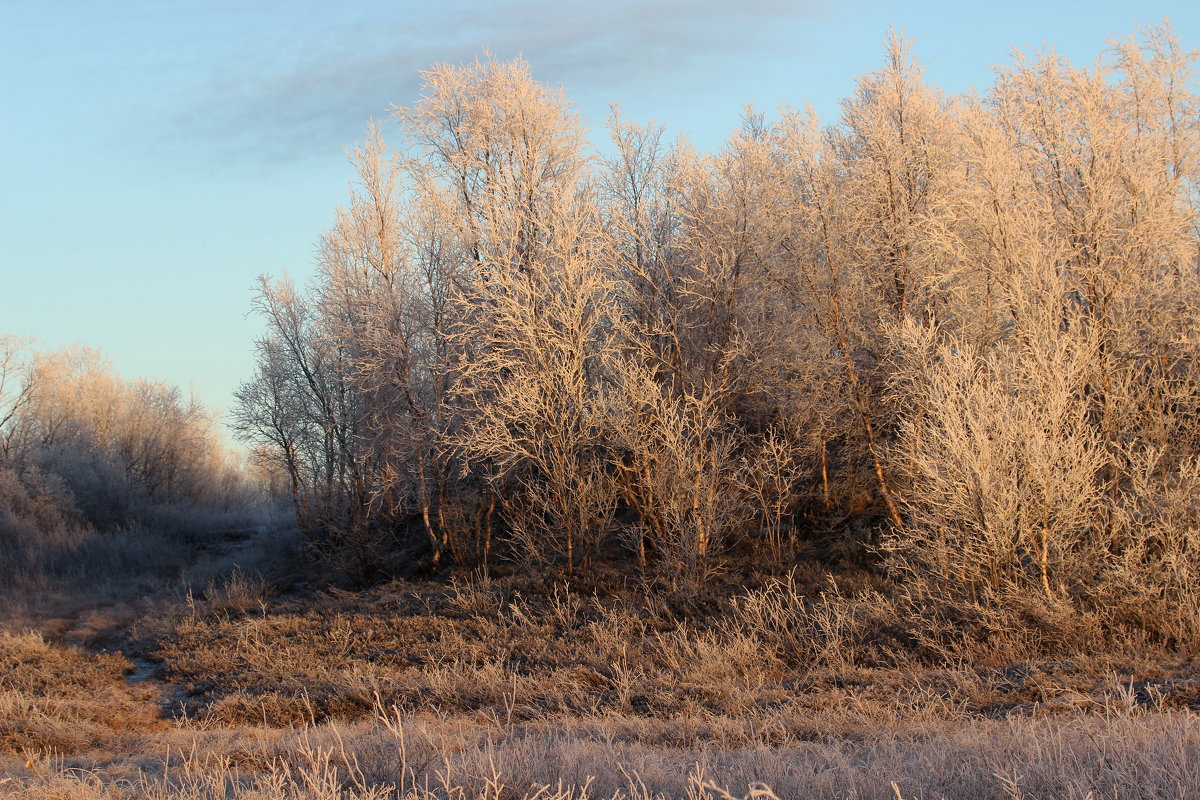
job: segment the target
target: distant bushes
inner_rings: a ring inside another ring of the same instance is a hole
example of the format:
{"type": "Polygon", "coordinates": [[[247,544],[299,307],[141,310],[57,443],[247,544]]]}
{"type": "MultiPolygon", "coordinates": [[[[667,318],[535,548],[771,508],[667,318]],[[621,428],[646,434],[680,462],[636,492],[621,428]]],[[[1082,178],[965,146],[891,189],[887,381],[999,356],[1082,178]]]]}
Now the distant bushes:
{"type": "Polygon", "coordinates": [[[21,471],[10,468],[0,468],[0,570],[28,568],[34,562],[38,551],[59,550],[76,545],[88,536],[88,528],[77,508],[73,496],[62,479],[52,473],[43,473],[34,466],[21,471]]]}
{"type": "Polygon", "coordinates": [[[0,526],[0,569],[10,572],[46,568],[83,549],[92,538],[142,526],[177,536],[206,527],[213,514],[249,506],[261,497],[236,460],[220,443],[211,418],[194,400],[184,401],[177,389],[155,382],[122,380],[96,351],[80,348],[38,353],[13,337],[0,337],[0,526]]]}

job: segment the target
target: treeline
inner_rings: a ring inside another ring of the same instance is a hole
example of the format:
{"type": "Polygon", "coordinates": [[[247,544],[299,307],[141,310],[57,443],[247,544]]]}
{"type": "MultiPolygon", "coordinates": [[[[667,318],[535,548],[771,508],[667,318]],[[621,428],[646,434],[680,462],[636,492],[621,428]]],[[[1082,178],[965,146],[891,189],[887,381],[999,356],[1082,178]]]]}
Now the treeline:
{"type": "Polygon", "coordinates": [[[947,96],[926,84],[906,42],[889,35],[884,67],[862,77],[835,124],[824,126],[810,113],[784,110],[772,121],[751,110],[720,152],[707,154],[612,112],[606,149],[594,152],[563,93],[536,83],[522,60],[433,66],[416,105],[393,109],[402,146],[390,151],[378,125],[350,156],[358,178],[320,246],[316,276],[306,288],[264,278],[255,303],[269,331],[258,343],[258,373],[240,389],[236,426],[265,463],[287,480],[298,519],[316,545],[364,577],[380,573],[392,548],[423,543],[433,564],[487,565],[501,553],[577,572],[620,548],[646,570],[697,578],[734,546],[781,566],[814,530],[856,529],[875,539],[891,574],[930,598],[987,600],[1015,592],[1062,600],[1162,607],[1164,620],[1200,620],[1200,462],[1199,109],[1191,55],[1164,27],[1110,45],[1093,68],[1078,68],[1052,52],[1013,58],[984,96],[947,96]]]}
{"type": "Polygon", "coordinates": [[[45,554],[77,548],[97,534],[115,533],[140,526],[171,527],[177,535],[203,525],[203,512],[224,512],[262,501],[261,493],[238,456],[222,445],[212,415],[194,398],[184,397],[178,388],[154,380],[123,380],[97,350],[76,346],[54,351],[36,351],[29,342],[10,335],[0,336],[0,568],[26,569],[45,554]]]}

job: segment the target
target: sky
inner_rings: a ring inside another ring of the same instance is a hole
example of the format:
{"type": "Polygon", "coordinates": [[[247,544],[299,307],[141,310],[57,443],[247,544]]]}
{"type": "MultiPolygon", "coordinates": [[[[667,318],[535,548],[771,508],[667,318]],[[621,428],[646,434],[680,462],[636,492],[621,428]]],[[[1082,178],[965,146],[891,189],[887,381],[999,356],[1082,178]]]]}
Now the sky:
{"type": "Polygon", "coordinates": [[[891,24],[911,38],[929,83],[953,93],[986,88],[1014,49],[1053,47],[1076,63],[1091,64],[1109,40],[1168,17],[1187,48],[1200,50],[1200,3],[1169,0],[1062,2],[743,0],[572,0],[393,2],[282,0],[0,0],[0,332],[31,336],[45,349],[79,342],[102,349],[125,378],[158,378],[192,390],[217,414],[227,413],[235,387],[250,376],[260,321],[248,314],[258,274],[309,276],[316,242],[344,201],[351,174],[344,151],[362,139],[368,119],[387,120],[390,105],[409,105],[420,95],[419,70],[435,63],[469,61],[485,48],[503,59],[523,54],[540,82],[563,87],[599,143],[610,103],[619,103],[627,120],[659,121],[705,150],[718,149],[750,101],[761,111],[810,103],[822,118],[833,122],[856,77],[883,64],[882,36],[891,24]]]}

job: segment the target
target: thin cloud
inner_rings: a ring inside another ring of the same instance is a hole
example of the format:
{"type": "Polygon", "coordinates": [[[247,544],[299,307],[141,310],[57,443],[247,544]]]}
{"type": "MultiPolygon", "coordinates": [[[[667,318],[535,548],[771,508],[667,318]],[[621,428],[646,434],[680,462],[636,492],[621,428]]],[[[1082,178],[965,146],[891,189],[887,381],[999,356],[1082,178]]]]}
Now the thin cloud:
{"type": "Polygon", "coordinates": [[[171,108],[160,109],[159,141],[232,162],[286,162],[328,154],[360,138],[367,118],[385,116],[390,103],[409,104],[419,96],[418,71],[434,63],[470,60],[485,47],[503,58],[523,53],[540,81],[564,85],[573,96],[609,100],[636,86],[639,92],[661,85],[668,92],[682,76],[711,75],[767,46],[787,46],[778,39],[789,23],[821,16],[819,6],[781,0],[748,0],[734,4],[724,0],[591,3],[550,3],[531,0],[503,5],[458,5],[453,8],[329,27],[316,35],[292,19],[290,28],[276,27],[262,48],[229,58],[179,93],[171,108]]]}

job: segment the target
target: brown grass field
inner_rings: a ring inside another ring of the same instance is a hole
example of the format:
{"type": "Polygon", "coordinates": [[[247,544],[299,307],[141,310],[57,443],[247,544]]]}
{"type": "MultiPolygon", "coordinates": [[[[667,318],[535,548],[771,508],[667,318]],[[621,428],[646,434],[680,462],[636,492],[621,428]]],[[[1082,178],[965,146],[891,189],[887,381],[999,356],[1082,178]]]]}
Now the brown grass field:
{"type": "Polygon", "coordinates": [[[1088,619],[1029,602],[1007,616],[909,617],[877,591],[867,573],[800,573],[755,582],[728,575],[692,592],[648,591],[613,572],[577,584],[519,574],[489,579],[393,582],[356,592],[326,586],[288,557],[296,542],[274,528],[229,536],[204,553],[103,582],[83,567],[54,585],[33,583],[6,596],[0,646],[0,795],[17,798],[467,798],[753,797],[810,798],[1186,798],[1200,796],[1200,665],[1179,653],[1101,633],[1088,619]]]}

